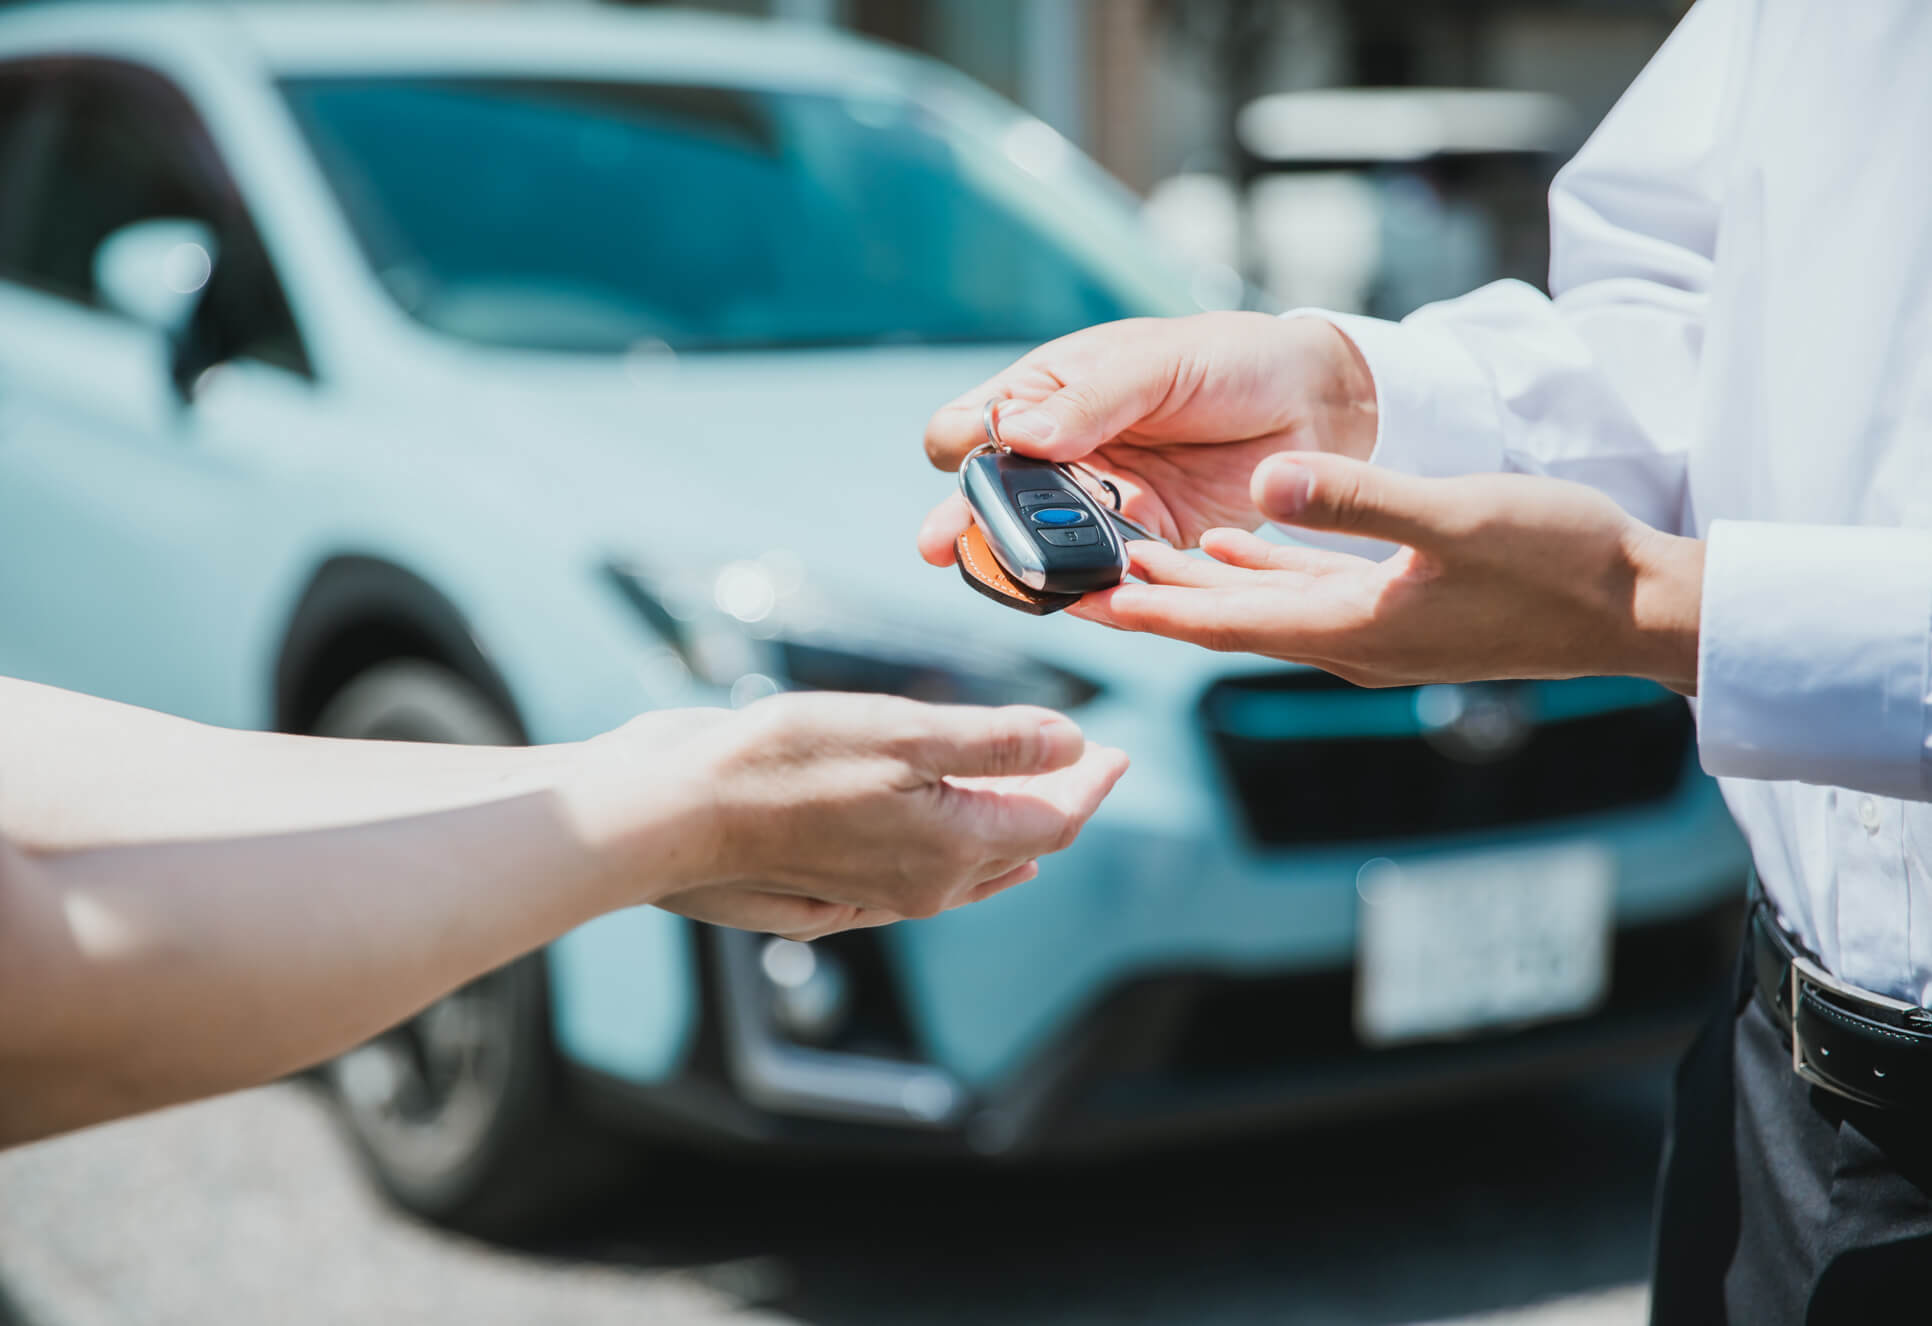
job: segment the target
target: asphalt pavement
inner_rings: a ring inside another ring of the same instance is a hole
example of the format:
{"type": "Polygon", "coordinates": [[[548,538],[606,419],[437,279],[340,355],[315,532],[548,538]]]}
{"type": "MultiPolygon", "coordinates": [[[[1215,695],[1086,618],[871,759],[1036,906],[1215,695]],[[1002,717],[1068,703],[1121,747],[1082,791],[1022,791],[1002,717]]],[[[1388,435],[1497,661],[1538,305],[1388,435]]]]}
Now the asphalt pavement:
{"type": "Polygon", "coordinates": [[[641,1188],[524,1248],[498,1247],[438,1232],[389,1210],[362,1180],[313,1089],[289,1083],[0,1153],[0,1322],[3,1326],[218,1325],[226,1323],[649,1323],[653,1326],[1179,1326],[1471,1324],[1629,1326],[1642,1322],[1649,1206],[1666,1075],[1646,1070],[1493,1103],[1084,1166],[1000,1170],[799,1166],[670,1159],[648,1171],[641,1188]]]}

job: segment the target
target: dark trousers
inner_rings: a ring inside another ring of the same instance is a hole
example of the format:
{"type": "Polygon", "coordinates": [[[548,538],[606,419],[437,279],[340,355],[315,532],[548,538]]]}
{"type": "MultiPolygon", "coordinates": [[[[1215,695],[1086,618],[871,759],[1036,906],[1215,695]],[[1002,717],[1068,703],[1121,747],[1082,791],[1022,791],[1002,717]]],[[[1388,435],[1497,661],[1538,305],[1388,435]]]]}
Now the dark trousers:
{"type": "Polygon", "coordinates": [[[1678,1068],[1657,1206],[1651,1318],[1652,1326],[1837,1326],[1932,1321],[1932,1112],[1880,1111],[1855,1104],[1802,1082],[1792,1070],[1789,1047],[1750,990],[1742,962],[1736,998],[1703,1031],[1678,1068]]]}

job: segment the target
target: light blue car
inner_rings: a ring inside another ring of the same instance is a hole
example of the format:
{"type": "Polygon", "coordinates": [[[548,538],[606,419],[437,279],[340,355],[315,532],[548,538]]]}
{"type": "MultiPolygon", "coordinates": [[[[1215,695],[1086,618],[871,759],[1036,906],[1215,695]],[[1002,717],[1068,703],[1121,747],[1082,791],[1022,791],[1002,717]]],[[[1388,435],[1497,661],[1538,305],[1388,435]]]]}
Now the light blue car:
{"type": "Polygon", "coordinates": [[[370,737],[482,742],[571,741],[657,706],[742,703],[781,687],[892,691],[936,700],[1056,704],[1137,763],[1080,841],[1027,888],[934,920],[803,945],[700,927],[648,908],[613,915],[450,997],[329,1069],[352,1134],[389,1191],[430,1217],[485,1225],[524,1205],[591,1128],[777,1148],[902,1147],[1000,1156],[1123,1145],[1389,1104],[1664,1048],[1684,1032],[1722,963],[1747,858],[1711,784],[1698,773],[1684,704],[1633,680],[1363,691],[1320,674],[1004,611],[914,557],[913,527],[950,481],[926,468],[918,443],[927,413],[1043,338],[1125,314],[1186,312],[1188,283],[1143,238],[1131,200],[1049,129],[938,65],[855,41],[786,27],[662,14],[139,6],[20,9],[0,17],[0,670],[224,724],[370,737]]]}

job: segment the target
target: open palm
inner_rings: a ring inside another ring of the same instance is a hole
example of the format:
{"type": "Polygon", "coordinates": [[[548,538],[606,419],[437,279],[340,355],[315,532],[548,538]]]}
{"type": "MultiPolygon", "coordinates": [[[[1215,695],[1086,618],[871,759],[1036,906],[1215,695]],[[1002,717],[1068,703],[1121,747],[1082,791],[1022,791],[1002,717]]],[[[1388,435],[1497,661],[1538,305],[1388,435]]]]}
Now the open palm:
{"type": "Polygon", "coordinates": [[[1257,509],[1277,524],[1306,530],[1357,535],[1398,545],[1385,560],[1273,543],[1233,528],[1210,531],[1202,541],[1206,559],[1144,541],[1129,544],[1136,582],[1084,596],[1071,613],[1116,629],[1149,632],[1219,650],[1252,653],[1316,666],[1364,686],[1611,674],[1646,676],[1687,692],[1695,690],[1702,545],[1643,527],[1606,495],[1580,484],[1531,475],[1410,476],[1336,456],[1308,455],[1270,459],[1257,470],[1253,486],[1257,509]]]}

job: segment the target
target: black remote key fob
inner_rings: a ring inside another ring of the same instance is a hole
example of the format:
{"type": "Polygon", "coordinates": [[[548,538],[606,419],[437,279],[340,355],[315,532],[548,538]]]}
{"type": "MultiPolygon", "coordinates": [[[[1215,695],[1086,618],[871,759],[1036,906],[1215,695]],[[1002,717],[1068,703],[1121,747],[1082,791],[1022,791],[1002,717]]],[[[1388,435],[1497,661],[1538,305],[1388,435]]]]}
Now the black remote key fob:
{"type": "Polygon", "coordinates": [[[1039,598],[1067,600],[1120,583],[1128,568],[1128,554],[1112,513],[1104,510],[1087,491],[1058,465],[988,446],[969,455],[960,470],[960,482],[975,522],[995,560],[1012,580],[1039,598]]]}

